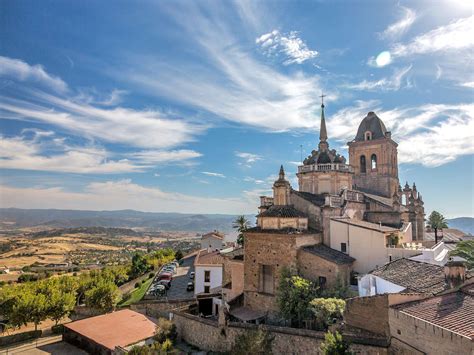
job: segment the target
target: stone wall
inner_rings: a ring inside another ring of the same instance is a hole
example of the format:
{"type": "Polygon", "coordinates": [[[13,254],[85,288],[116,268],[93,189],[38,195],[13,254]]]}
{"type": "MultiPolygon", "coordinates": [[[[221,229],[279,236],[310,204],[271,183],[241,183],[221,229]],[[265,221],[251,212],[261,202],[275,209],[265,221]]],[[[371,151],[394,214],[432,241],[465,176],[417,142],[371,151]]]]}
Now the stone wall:
{"type": "Polygon", "coordinates": [[[144,314],[151,317],[157,318],[161,317],[168,318],[170,312],[173,310],[191,305],[196,303],[196,299],[188,299],[186,300],[182,300],[158,301],[143,301],[130,305],[129,308],[134,311],[144,314]]]}
{"type": "Polygon", "coordinates": [[[308,217],[308,226],[313,229],[320,230],[322,229],[321,213],[321,209],[317,206],[304,199],[296,194],[292,193],[290,196],[291,202],[297,210],[304,212],[308,217]]]}
{"type": "Polygon", "coordinates": [[[392,338],[393,346],[398,348],[407,353],[415,353],[414,348],[418,353],[429,354],[443,354],[447,355],[470,354],[474,354],[474,342],[467,338],[432,324],[406,314],[394,309],[389,309],[389,321],[392,332],[392,338]]]}
{"type": "MultiPolygon", "coordinates": [[[[256,325],[230,322],[226,327],[218,327],[217,322],[180,312],[173,313],[173,321],[176,325],[179,337],[188,343],[207,351],[224,352],[230,351],[238,336],[246,332],[256,329],[256,325]]],[[[277,355],[282,354],[321,354],[320,347],[324,339],[324,333],[310,330],[280,327],[270,326],[262,326],[275,338],[272,342],[272,352],[277,355]]],[[[387,354],[387,348],[383,346],[378,346],[359,343],[355,342],[350,344],[350,350],[358,354],[387,354]]]]}
{"type": "Polygon", "coordinates": [[[398,228],[401,224],[402,223],[401,219],[401,215],[399,212],[395,211],[367,211],[365,214],[366,220],[369,222],[379,224],[377,223],[381,223],[384,225],[392,226],[398,228]]]}
{"type": "Polygon", "coordinates": [[[327,287],[331,287],[335,285],[338,277],[348,285],[350,281],[350,273],[351,269],[350,265],[340,265],[333,263],[301,248],[298,253],[298,272],[300,276],[317,282],[319,277],[321,276],[326,278],[327,287]]]}
{"type": "Polygon", "coordinates": [[[349,326],[366,330],[376,334],[378,334],[389,337],[390,335],[390,331],[388,317],[388,308],[389,304],[387,295],[385,293],[384,295],[380,295],[368,297],[357,297],[346,300],[346,308],[344,314],[344,321],[349,326]]]}

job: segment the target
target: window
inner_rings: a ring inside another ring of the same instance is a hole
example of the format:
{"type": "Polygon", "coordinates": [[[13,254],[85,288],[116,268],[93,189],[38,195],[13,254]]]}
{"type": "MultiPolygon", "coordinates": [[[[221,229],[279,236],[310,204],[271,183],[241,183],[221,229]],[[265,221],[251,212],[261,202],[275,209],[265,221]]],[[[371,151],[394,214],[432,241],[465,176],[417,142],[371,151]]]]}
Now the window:
{"type": "Polygon", "coordinates": [[[368,132],[365,132],[365,140],[370,141],[372,137],[372,135],[370,131],[366,131],[368,132]]]}
{"type": "Polygon", "coordinates": [[[204,282],[210,282],[210,272],[209,270],[205,270],[204,275],[204,282]]]}
{"type": "Polygon", "coordinates": [[[319,276],[318,280],[318,284],[321,289],[324,289],[326,285],[326,281],[327,281],[326,277],[320,276],[319,276]]]}
{"type": "Polygon", "coordinates": [[[360,172],[362,173],[366,173],[366,159],[364,155],[363,154],[360,158],[360,172]]]}
{"type": "Polygon", "coordinates": [[[266,293],[273,294],[274,290],[273,266],[271,265],[261,265],[260,278],[260,284],[259,286],[260,292],[266,293]]]}
{"type": "Polygon", "coordinates": [[[210,293],[210,286],[204,286],[204,293],[210,293]]]}
{"type": "Polygon", "coordinates": [[[347,253],[347,247],[346,243],[341,243],[341,252],[347,253]]]}
{"type": "Polygon", "coordinates": [[[377,156],[374,154],[372,154],[371,159],[371,169],[373,170],[377,169],[377,156]]]}

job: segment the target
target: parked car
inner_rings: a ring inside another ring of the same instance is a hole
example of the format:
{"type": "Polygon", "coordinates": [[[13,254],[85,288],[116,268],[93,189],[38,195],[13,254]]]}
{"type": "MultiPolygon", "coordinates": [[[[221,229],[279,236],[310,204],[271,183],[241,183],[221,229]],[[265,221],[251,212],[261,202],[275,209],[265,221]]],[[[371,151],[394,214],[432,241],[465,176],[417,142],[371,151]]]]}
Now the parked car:
{"type": "Polygon", "coordinates": [[[157,285],[159,286],[163,286],[167,289],[169,289],[171,286],[171,280],[160,280],[157,285]]]}
{"type": "Polygon", "coordinates": [[[187,288],[187,291],[193,291],[194,289],[194,283],[192,282],[188,282],[187,286],[186,290],[187,288]]]}
{"type": "Polygon", "coordinates": [[[189,276],[191,278],[189,279],[194,279],[195,275],[195,272],[193,272],[195,271],[191,272],[189,276]]]}
{"type": "Polygon", "coordinates": [[[172,274],[170,273],[165,272],[165,273],[159,275],[158,278],[159,282],[161,280],[170,280],[171,282],[172,278],[172,274]]]}

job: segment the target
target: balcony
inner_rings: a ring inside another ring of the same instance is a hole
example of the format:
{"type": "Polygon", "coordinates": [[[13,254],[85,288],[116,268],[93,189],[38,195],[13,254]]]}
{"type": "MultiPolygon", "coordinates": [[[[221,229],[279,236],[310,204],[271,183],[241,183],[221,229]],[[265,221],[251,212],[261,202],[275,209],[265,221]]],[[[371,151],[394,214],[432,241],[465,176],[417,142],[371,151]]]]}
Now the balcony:
{"type": "Polygon", "coordinates": [[[353,168],[349,165],[348,164],[336,163],[328,163],[326,164],[320,164],[302,165],[298,167],[298,173],[304,173],[313,171],[324,172],[334,171],[349,172],[353,172],[353,168]]]}

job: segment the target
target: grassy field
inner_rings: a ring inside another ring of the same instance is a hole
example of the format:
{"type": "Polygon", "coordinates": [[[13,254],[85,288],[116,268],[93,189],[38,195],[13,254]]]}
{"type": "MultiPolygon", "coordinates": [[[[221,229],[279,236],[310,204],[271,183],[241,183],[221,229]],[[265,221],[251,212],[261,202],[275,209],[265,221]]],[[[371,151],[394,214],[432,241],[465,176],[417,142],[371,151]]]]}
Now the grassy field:
{"type": "Polygon", "coordinates": [[[124,302],[119,304],[119,306],[127,306],[131,304],[135,303],[141,300],[144,296],[147,290],[150,286],[153,280],[153,278],[148,278],[150,279],[145,280],[139,288],[135,288],[131,293],[131,297],[124,302]]]}

